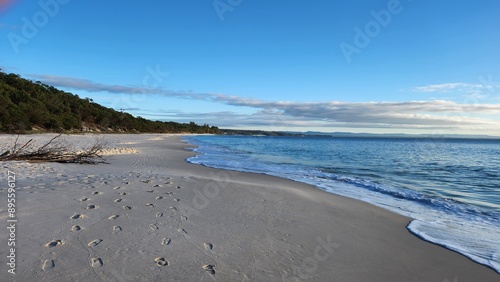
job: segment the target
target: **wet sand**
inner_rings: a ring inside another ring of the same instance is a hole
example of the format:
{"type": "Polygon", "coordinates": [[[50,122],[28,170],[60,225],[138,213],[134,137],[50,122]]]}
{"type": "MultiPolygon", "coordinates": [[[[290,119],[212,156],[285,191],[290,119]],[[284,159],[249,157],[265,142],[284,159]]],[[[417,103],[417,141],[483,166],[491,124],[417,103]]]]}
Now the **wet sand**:
{"type": "MultiPolygon", "coordinates": [[[[406,230],[409,219],[359,201],[331,194],[305,184],[265,175],[227,171],[189,164],[184,160],[195,153],[185,150],[188,144],[181,142],[179,136],[153,134],[149,135],[104,135],[112,150],[108,150],[110,164],[89,165],[15,162],[2,162],[2,190],[0,194],[0,221],[7,227],[7,171],[15,172],[16,178],[16,275],[8,273],[7,258],[9,253],[7,228],[0,227],[1,281],[280,281],[498,281],[500,276],[490,268],[480,265],[457,253],[419,239],[406,230]]],[[[96,140],[93,135],[65,137],[79,146],[96,140]]],[[[2,146],[12,141],[12,136],[0,136],[2,146]]]]}

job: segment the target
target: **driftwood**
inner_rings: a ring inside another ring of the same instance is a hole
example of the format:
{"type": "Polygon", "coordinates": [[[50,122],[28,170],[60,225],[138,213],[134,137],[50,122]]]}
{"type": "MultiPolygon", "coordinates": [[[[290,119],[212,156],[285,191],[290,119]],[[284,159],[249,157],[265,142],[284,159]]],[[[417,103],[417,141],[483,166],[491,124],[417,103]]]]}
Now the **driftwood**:
{"type": "Polygon", "coordinates": [[[82,150],[70,150],[69,147],[58,140],[61,135],[61,133],[51,139],[40,147],[35,147],[33,140],[32,138],[22,145],[18,144],[19,134],[17,137],[11,150],[8,150],[0,155],[0,161],[9,161],[20,160],[38,162],[51,162],[68,163],[91,164],[106,163],[106,161],[102,154],[102,151],[105,146],[105,142],[101,140],[96,141],[90,148],[82,150]]]}

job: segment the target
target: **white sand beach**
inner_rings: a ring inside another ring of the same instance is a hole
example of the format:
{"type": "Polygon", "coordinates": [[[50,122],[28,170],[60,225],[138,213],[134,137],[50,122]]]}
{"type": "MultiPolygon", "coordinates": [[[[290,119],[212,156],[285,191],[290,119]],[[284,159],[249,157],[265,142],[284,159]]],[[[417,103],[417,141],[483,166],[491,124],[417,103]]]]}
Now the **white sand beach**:
{"type": "MultiPolygon", "coordinates": [[[[76,148],[84,148],[100,137],[109,143],[105,154],[110,164],[86,165],[50,163],[1,162],[0,201],[0,263],[0,281],[280,281],[498,281],[500,276],[490,268],[480,265],[457,253],[419,239],[406,230],[409,219],[359,201],[331,194],[308,185],[265,175],[227,171],[189,164],[184,160],[195,153],[184,149],[190,145],[181,141],[178,135],[146,134],[63,136],[76,148]],[[10,238],[8,203],[8,172],[15,173],[15,274],[9,273],[10,238]]],[[[1,135],[0,147],[5,148],[11,145],[16,136],[1,135]]],[[[48,140],[53,134],[22,136],[23,140],[31,138],[48,140]]]]}

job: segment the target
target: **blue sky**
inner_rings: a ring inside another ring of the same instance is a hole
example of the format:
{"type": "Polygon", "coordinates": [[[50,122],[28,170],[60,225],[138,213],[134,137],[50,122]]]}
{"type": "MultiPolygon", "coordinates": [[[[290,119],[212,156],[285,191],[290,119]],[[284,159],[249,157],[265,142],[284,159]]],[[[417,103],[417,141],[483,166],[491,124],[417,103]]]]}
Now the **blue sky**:
{"type": "Polygon", "coordinates": [[[86,1],[64,0],[19,1],[0,0],[0,66],[4,71],[16,73],[92,99],[100,104],[151,119],[206,123],[226,128],[244,128],[275,130],[429,133],[438,134],[481,134],[500,135],[500,1],[466,1],[380,0],[363,1],[215,0],[86,1]]]}

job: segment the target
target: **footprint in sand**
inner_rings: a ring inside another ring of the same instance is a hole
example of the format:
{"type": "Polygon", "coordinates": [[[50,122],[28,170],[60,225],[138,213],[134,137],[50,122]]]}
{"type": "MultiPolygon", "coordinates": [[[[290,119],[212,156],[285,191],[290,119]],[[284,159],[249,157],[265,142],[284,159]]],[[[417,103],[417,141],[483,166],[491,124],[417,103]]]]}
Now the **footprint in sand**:
{"type": "Polygon", "coordinates": [[[147,204],[145,205],[149,207],[153,207],[155,206],[151,203],[147,203],[149,204],[147,204]]]}
{"type": "Polygon", "coordinates": [[[205,265],[204,264],[203,269],[206,271],[210,274],[213,275],[215,274],[215,265],[207,265],[209,264],[205,265]]]}
{"type": "Polygon", "coordinates": [[[89,198],[85,198],[87,197],[80,199],[81,203],[82,202],[89,200],[89,198]]]}
{"type": "Polygon", "coordinates": [[[124,206],[122,207],[126,210],[130,210],[133,208],[129,206],[124,206]]]}
{"type": "Polygon", "coordinates": [[[186,230],[184,229],[179,229],[176,231],[183,233],[183,234],[187,234],[186,230]]]}
{"type": "Polygon", "coordinates": [[[98,206],[92,204],[88,205],[86,209],[89,209],[87,210],[98,208],[96,207],[98,206]]]}
{"type": "Polygon", "coordinates": [[[113,189],[117,190],[121,188],[120,186],[117,186],[113,188],[113,189]]]}
{"type": "Polygon", "coordinates": [[[152,187],[164,187],[162,185],[158,184],[157,184],[152,187]]]}
{"type": "Polygon", "coordinates": [[[73,220],[80,219],[81,219],[85,217],[85,215],[79,214],[75,214],[69,218],[73,220]]]}
{"type": "Polygon", "coordinates": [[[94,195],[98,195],[103,193],[96,191],[95,191],[91,194],[94,195]]]}
{"type": "Polygon", "coordinates": [[[51,248],[53,247],[60,246],[64,244],[62,240],[54,240],[50,242],[46,244],[45,243],[45,247],[51,248]]]}
{"type": "Polygon", "coordinates": [[[204,245],[205,249],[211,251],[213,248],[213,244],[205,242],[204,245]]]}
{"type": "Polygon", "coordinates": [[[188,218],[185,216],[181,216],[181,220],[186,221],[187,221],[188,218]]]}
{"type": "Polygon", "coordinates": [[[94,240],[88,243],[88,247],[89,246],[93,247],[98,245],[98,244],[104,240],[101,239],[98,239],[94,240]]]}
{"type": "Polygon", "coordinates": [[[158,266],[167,266],[168,264],[168,263],[165,258],[156,258],[155,261],[158,266]]]}
{"type": "Polygon", "coordinates": [[[71,231],[74,232],[82,230],[81,229],[81,227],[77,225],[73,225],[75,226],[72,226],[71,231]]]}
{"type": "Polygon", "coordinates": [[[161,244],[164,245],[169,245],[171,243],[171,239],[169,238],[163,238],[161,244]]]}
{"type": "Polygon", "coordinates": [[[161,196],[157,196],[156,199],[159,200],[163,199],[163,197],[161,196]]]}
{"type": "Polygon", "coordinates": [[[122,228],[119,226],[113,226],[113,231],[115,232],[122,231],[122,228]]]}
{"type": "Polygon", "coordinates": [[[122,199],[117,199],[113,201],[116,202],[117,202],[117,203],[122,201],[122,199]]]}
{"type": "Polygon", "coordinates": [[[110,220],[114,220],[118,218],[120,216],[118,215],[113,215],[107,218],[110,220]]]}
{"type": "Polygon", "coordinates": [[[177,189],[181,189],[181,186],[176,186],[177,189]]]}
{"type": "Polygon", "coordinates": [[[157,230],[158,228],[159,227],[155,224],[150,224],[149,227],[153,230],[157,230]]]}
{"type": "Polygon", "coordinates": [[[157,212],[156,215],[156,217],[162,217],[163,215],[163,213],[161,212],[157,212]]]}
{"type": "Polygon", "coordinates": [[[101,258],[92,258],[91,261],[91,266],[94,267],[101,267],[103,264],[103,262],[101,258]]]}
{"type": "Polygon", "coordinates": [[[55,267],[55,263],[54,260],[45,260],[42,266],[42,270],[44,271],[48,271],[53,268],[55,267]]]}
{"type": "Polygon", "coordinates": [[[146,183],[150,183],[153,181],[149,180],[144,180],[141,182],[146,183]]]}
{"type": "Polygon", "coordinates": [[[165,194],[169,195],[173,195],[173,192],[166,192],[165,194]]]}
{"type": "Polygon", "coordinates": [[[176,211],[179,210],[175,207],[172,207],[171,205],[170,209],[174,210],[172,211],[176,211]]]}
{"type": "Polygon", "coordinates": [[[128,194],[125,192],[122,192],[119,194],[123,196],[126,195],[128,194]]]}
{"type": "Polygon", "coordinates": [[[176,198],[175,200],[174,198],[174,201],[179,202],[180,200],[176,198]]]}

